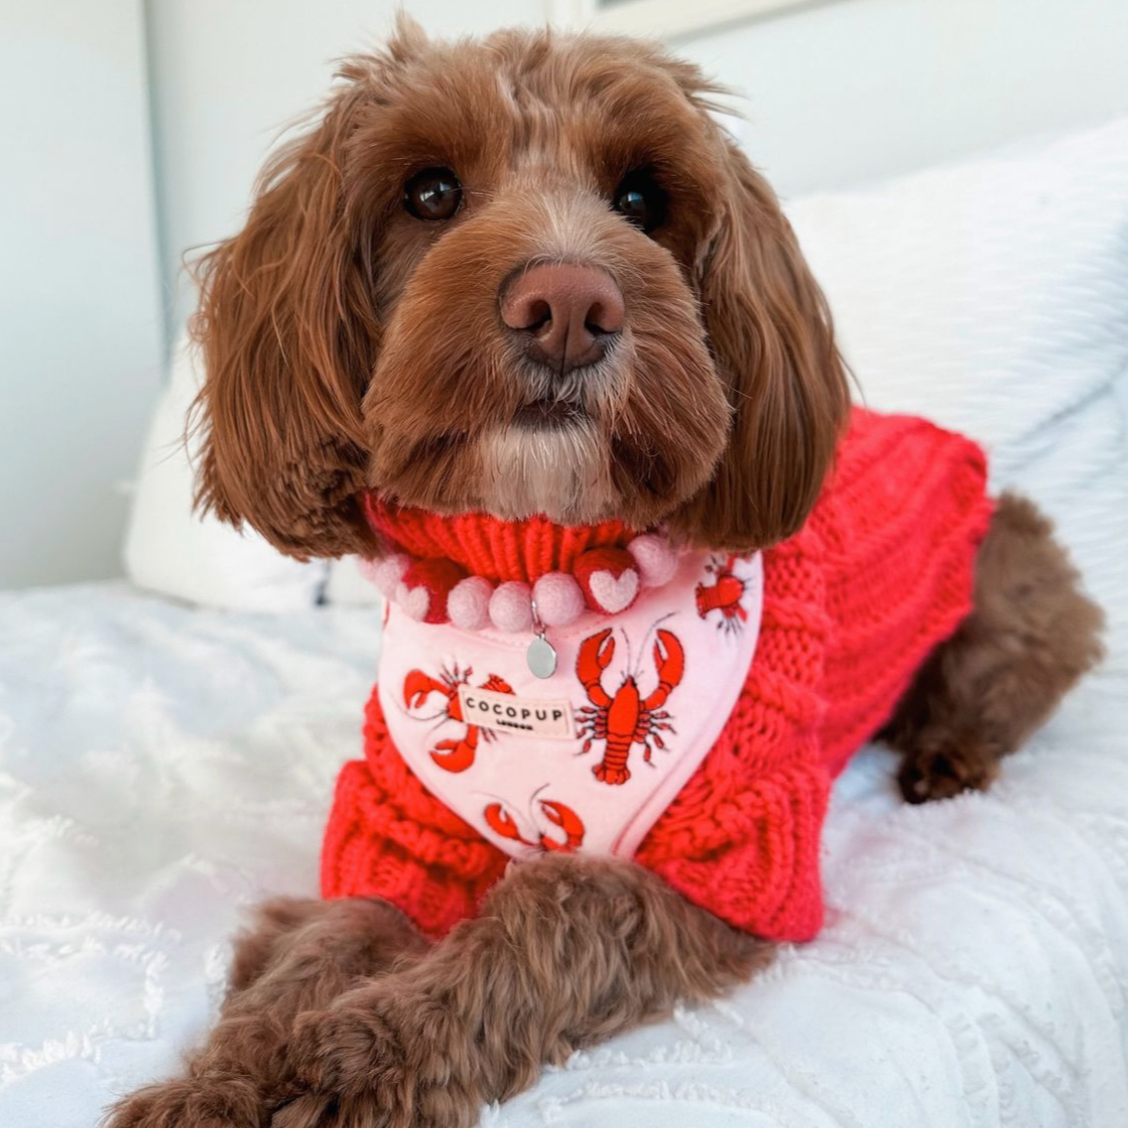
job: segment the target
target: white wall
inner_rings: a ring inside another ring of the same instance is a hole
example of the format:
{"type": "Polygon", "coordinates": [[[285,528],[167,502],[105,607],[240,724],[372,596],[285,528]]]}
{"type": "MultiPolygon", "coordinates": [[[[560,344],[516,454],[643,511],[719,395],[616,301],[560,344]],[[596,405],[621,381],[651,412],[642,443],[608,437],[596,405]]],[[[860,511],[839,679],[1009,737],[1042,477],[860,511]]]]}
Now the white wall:
{"type": "Polygon", "coordinates": [[[744,140],[753,158],[785,195],[844,185],[929,165],[1012,141],[1128,113],[1128,0],[840,0],[775,19],[693,40],[680,46],[707,69],[746,95],[744,140]]]}
{"type": "Polygon", "coordinates": [[[3,154],[0,175],[0,441],[0,587],[118,574],[126,501],[118,487],[133,474],[144,419],[159,386],[161,346],[140,4],[127,0],[2,0],[0,7],[0,134],[3,154]]]}

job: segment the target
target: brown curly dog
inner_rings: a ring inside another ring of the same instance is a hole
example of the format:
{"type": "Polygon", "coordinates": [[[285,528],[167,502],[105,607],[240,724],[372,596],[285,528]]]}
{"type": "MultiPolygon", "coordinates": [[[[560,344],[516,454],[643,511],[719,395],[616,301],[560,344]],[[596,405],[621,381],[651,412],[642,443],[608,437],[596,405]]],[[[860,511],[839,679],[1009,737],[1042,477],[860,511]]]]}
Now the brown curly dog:
{"type": "MultiPolygon", "coordinates": [[[[570,524],[614,516],[641,530],[660,523],[686,543],[741,552],[773,545],[801,528],[827,475],[850,399],[825,304],[770,189],[708,114],[711,88],[695,67],[634,41],[509,30],[480,42],[434,43],[404,20],[385,51],[348,60],[322,116],[265,169],[246,227],[203,259],[197,333],[207,364],[200,502],[234,524],[248,522],[281,550],[299,558],[380,552],[357,500],[367,489],[445,514],[477,509],[508,519],[539,513],[570,524]],[[506,282],[535,262],[564,264],[596,291],[578,320],[554,319],[548,309],[506,307],[506,282]]],[[[541,1069],[669,1009],[677,1000],[713,997],[766,965],[773,948],[693,906],[653,874],[627,861],[553,855],[515,868],[490,891],[480,913],[432,945],[388,904],[375,900],[271,902],[239,941],[222,1018],[182,1078],[148,1087],[120,1102],[108,1117],[111,1128],[468,1128],[483,1106],[533,1085],[541,1069]]],[[[922,669],[884,734],[903,755],[901,790],[912,803],[988,786],[998,768],[1099,656],[1100,618],[1046,522],[1026,500],[1004,495],[979,553],[973,613],[922,669]]]]}

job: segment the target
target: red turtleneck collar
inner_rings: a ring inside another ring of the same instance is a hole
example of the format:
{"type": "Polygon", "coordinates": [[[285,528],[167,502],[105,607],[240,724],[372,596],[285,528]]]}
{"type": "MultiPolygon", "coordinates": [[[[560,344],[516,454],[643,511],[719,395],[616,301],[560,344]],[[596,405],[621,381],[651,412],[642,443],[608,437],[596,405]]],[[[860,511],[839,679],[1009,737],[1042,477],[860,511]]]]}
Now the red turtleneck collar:
{"type": "Polygon", "coordinates": [[[364,499],[364,509],[370,525],[389,549],[423,559],[441,557],[453,561],[467,572],[496,582],[521,581],[530,584],[549,572],[571,572],[577,556],[591,549],[605,547],[624,548],[637,533],[618,520],[589,525],[562,526],[541,515],[520,521],[506,521],[477,512],[446,517],[417,508],[408,508],[368,493],[364,499]]]}

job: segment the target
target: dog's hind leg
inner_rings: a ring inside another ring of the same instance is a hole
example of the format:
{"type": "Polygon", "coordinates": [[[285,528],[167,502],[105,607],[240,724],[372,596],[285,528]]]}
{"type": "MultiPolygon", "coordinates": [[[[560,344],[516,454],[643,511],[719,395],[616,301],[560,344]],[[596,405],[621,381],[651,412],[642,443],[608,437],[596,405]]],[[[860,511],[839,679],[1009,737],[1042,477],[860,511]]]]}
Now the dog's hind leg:
{"type": "Polygon", "coordinates": [[[880,736],[904,754],[898,780],[905,799],[913,803],[949,797],[967,789],[984,790],[997,776],[999,759],[1014,750],[1051,715],[1066,692],[1101,658],[1103,613],[1081,590],[1080,577],[1054,536],[1050,522],[1028,500],[1007,492],[999,498],[993,520],[977,555],[973,610],[950,639],[935,649],[880,736]]]}
{"type": "Polygon", "coordinates": [[[294,1018],[299,1013],[324,1007],[358,982],[388,969],[401,957],[411,959],[429,947],[403,916],[388,903],[374,899],[320,900],[277,899],[261,906],[251,927],[237,938],[229,991],[218,1022],[204,1046],[189,1058],[185,1076],[143,1088],[115,1105],[106,1121],[108,1128],[257,1128],[267,1116],[266,1108],[277,1101],[275,1086],[290,1074],[283,1069],[294,1018]]]}

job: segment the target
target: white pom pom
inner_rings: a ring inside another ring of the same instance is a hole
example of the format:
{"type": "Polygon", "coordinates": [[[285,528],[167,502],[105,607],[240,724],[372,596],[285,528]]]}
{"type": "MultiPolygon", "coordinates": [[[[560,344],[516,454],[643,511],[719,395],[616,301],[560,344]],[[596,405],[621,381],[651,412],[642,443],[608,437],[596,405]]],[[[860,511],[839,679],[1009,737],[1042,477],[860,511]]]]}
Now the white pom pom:
{"type": "Polygon", "coordinates": [[[546,626],[559,627],[566,626],[576,621],[585,608],[584,594],[577,580],[570,573],[554,572],[540,577],[533,586],[533,593],[539,618],[546,626]]]}
{"type": "Polygon", "coordinates": [[[652,535],[642,535],[633,539],[627,546],[627,550],[633,558],[643,585],[650,588],[663,586],[671,581],[678,570],[678,556],[665,539],[652,535]]]}
{"type": "Polygon", "coordinates": [[[364,580],[375,585],[377,572],[383,561],[376,559],[370,559],[358,556],[356,559],[356,565],[359,573],[364,580]]]}
{"type": "Polygon", "coordinates": [[[510,581],[500,584],[494,591],[489,602],[489,616],[495,627],[505,632],[514,633],[528,630],[532,627],[531,593],[529,585],[518,581],[510,581]]]}
{"type": "Polygon", "coordinates": [[[430,605],[430,594],[425,586],[421,585],[409,589],[406,584],[400,582],[397,587],[395,593],[395,601],[408,617],[420,622],[425,619],[430,605]]]}
{"type": "Polygon", "coordinates": [[[412,561],[406,554],[396,554],[380,560],[364,561],[361,566],[363,573],[387,599],[394,599],[404,574],[412,561]]]}
{"type": "Polygon", "coordinates": [[[470,576],[456,584],[449,593],[447,601],[447,613],[452,624],[464,630],[479,630],[490,624],[489,610],[490,600],[493,593],[493,586],[488,579],[478,576],[470,576]]]}

